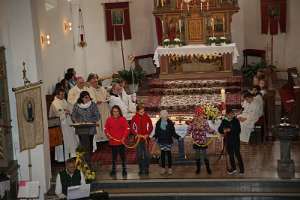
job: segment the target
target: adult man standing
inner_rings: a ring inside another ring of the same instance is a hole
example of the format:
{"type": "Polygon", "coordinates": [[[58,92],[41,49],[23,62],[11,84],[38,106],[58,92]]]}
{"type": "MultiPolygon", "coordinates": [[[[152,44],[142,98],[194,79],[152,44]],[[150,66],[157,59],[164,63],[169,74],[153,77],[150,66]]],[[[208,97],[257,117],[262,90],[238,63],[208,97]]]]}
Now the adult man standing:
{"type": "Polygon", "coordinates": [[[78,76],[77,81],[76,85],[73,88],[69,90],[68,98],[68,102],[73,106],[77,101],[79,97],[81,92],[84,91],[88,91],[88,89],[85,85],[85,81],[83,77],[79,77],[78,76]]]}
{"type": "Polygon", "coordinates": [[[49,118],[55,117],[59,117],[60,119],[63,136],[64,146],[63,145],[57,146],[55,148],[55,158],[58,162],[62,162],[71,157],[75,157],[76,155],[76,149],[78,146],[79,142],[78,137],[75,133],[75,129],[69,126],[73,123],[72,122],[70,116],[71,109],[72,109],[70,104],[64,99],[65,95],[64,89],[60,89],[56,91],[56,95],[50,107],[49,114],[49,118]]]}
{"type": "Polygon", "coordinates": [[[122,114],[126,119],[127,120],[131,120],[128,117],[128,106],[123,102],[121,97],[122,89],[122,88],[119,83],[114,83],[112,86],[112,88],[110,94],[110,98],[109,105],[110,109],[114,106],[116,105],[119,106],[122,112],[122,114]]]}

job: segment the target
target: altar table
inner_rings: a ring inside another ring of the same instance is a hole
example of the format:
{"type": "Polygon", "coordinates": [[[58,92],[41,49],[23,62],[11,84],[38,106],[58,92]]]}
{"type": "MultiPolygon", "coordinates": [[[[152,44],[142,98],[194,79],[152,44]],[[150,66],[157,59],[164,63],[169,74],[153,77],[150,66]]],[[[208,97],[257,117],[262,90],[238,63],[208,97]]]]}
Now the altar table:
{"type": "Polygon", "coordinates": [[[185,77],[189,77],[187,74],[194,76],[198,74],[198,75],[204,72],[213,73],[225,73],[232,74],[232,65],[238,62],[238,57],[239,55],[237,47],[235,43],[223,45],[217,46],[209,46],[201,44],[197,45],[190,45],[179,47],[166,48],[159,46],[155,51],[153,60],[156,66],[160,68],[160,78],[180,78],[183,77],[177,74],[185,74],[184,78],[185,77]],[[216,56],[221,58],[218,65],[210,62],[196,63],[176,63],[177,66],[172,66],[170,59],[175,56],[200,56],[207,57],[216,56]]]}

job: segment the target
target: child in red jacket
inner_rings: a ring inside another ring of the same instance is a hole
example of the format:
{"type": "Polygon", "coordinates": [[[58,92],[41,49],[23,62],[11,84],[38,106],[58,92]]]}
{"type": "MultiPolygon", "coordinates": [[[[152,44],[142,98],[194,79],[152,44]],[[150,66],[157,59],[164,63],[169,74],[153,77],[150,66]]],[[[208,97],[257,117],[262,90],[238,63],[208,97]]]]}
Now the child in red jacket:
{"type": "Polygon", "coordinates": [[[131,128],[131,132],[139,137],[139,142],[137,146],[137,158],[139,165],[139,175],[144,175],[142,174],[148,175],[149,173],[150,155],[149,150],[147,144],[149,140],[149,136],[152,132],[153,128],[152,122],[149,116],[145,113],[144,108],[142,105],[138,105],[136,109],[137,112],[135,116],[132,118],[130,126],[131,128]]]}
{"type": "Polygon", "coordinates": [[[123,143],[124,139],[128,136],[129,132],[129,128],[127,120],[122,116],[122,114],[121,110],[119,106],[116,105],[112,107],[111,112],[111,117],[108,118],[105,125],[105,133],[109,139],[109,143],[112,148],[112,167],[111,176],[115,176],[116,174],[116,162],[118,154],[119,154],[122,162],[122,175],[127,176],[126,165],[125,147],[123,143]]]}

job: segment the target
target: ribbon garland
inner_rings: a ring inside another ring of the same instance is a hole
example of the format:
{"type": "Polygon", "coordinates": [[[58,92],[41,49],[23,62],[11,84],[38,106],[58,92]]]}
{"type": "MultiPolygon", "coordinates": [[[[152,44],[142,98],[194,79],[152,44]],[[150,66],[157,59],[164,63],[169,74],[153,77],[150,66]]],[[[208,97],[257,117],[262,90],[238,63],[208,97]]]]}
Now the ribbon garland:
{"type": "Polygon", "coordinates": [[[140,142],[142,138],[147,142],[145,143],[148,143],[147,138],[149,136],[139,135],[135,135],[135,139],[136,137],[137,139],[136,143],[131,146],[127,145],[125,141],[123,140],[127,139],[125,137],[121,139],[119,139],[115,138],[108,133],[106,133],[109,139],[114,140],[114,141],[122,143],[125,147],[129,149],[133,149],[137,147],[140,142]]]}
{"type": "Polygon", "coordinates": [[[206,147],[214,141],[212,140],[219,139],[220,138],[220,134],[216,134],[218,135],[218,137],[214,137],[210,138],[206,144],[198,144],[197,142],[193,141],[193,145],[194,144],[199,147],[206,147]]]}

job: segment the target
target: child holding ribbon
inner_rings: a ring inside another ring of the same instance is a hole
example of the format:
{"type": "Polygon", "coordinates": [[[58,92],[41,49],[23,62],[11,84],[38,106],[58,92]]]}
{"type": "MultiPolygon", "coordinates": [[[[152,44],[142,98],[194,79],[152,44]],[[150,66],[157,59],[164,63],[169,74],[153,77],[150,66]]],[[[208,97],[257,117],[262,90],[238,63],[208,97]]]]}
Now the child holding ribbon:
{"type": "Polygon", "coordinates": [[[207,172],[210,175],[212,172],[210,168],[209,161],[207,154],[208,143],[207,134],[210,133],[215,133],[215,131],[209,127],[209,125],[204,115],[204,110],[200,107],[196,108],[196,109],[194,117],[188,128],[188,129],[187,133],[192,135],[193,143],[193,149],[195,150],[196,164],[197,169],[196,170],[196,174],[199,174],[201,169],[201,162],[204,162],[206,166],[207,172]]]}

